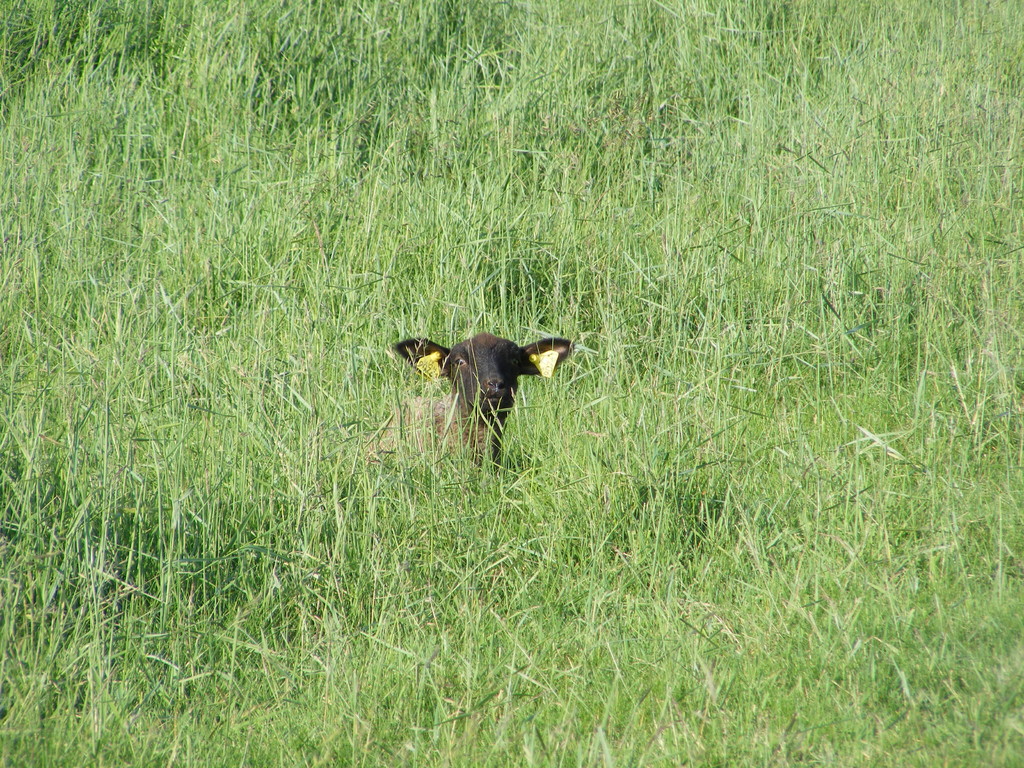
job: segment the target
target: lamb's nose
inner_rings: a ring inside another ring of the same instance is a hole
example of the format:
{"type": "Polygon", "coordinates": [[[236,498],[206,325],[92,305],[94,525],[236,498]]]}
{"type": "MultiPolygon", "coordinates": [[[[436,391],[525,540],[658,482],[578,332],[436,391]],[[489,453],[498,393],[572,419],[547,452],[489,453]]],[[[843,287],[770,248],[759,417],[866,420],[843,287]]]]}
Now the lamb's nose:
{"type": "Polygon", "coordinates": [[[482,384],[482,387],[485,394],[490,397],[496,396],[504,393],[507,388],[504,380],[495,378],[485,380],[482,384]]]}

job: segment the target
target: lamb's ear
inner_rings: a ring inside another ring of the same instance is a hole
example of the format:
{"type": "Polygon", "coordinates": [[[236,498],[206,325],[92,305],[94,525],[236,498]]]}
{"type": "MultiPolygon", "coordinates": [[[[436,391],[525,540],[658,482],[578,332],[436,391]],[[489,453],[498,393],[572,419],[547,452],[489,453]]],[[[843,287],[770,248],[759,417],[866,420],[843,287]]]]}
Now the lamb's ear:
{"type": "Polygon", "coordinates": [[[408,339],[394,345],[393,349],[397,354],[405,359],[423,376],[428,379],[433,380],[447,374],[447,360],[450,350],[427,339],[408,339]]]}
{"type": "Polygon", "coordinates": [[[521,375],[539,375],[547,378],[552,376],[555,369],[572,351],[572,343],[566,339],[558,338],[548,338],[521,348],[521,375]]]}

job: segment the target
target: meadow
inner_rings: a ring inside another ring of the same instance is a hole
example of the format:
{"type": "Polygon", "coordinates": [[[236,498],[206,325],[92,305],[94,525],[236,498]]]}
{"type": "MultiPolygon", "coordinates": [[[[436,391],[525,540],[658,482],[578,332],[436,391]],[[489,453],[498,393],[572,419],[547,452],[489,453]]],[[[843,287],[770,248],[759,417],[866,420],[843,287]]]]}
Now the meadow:
{"type": "Polygon", "coordinates": [[[6,766],[1024,766],[1024,16],[1015,2],[744,0],[354,0],[350,1],[0,0],[0,763],[6,766]],[[449,345],[483,330],[527,343],[549,335],[573,339],[577,349],[551,380],[526,380],[507,431],[504,467],[478,466],[464,456],[402,450],[374,461],[366,445],[402,398],[443,392],[387,353],[391,343],[416,335],[449,345]]]}

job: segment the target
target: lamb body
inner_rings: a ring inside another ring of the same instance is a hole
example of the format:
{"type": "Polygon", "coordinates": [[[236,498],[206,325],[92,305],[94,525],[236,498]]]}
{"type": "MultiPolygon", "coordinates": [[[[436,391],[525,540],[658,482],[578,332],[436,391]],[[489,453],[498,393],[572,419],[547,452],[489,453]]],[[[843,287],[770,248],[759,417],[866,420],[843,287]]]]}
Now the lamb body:
{"type": "Polygon", "coordinates": [[[550,377],[555,369],[571,352],[572,342],[559,338],[548,338],[523,347],[507,339],[484,333],[475,336],[449,349],[426,339],[408,339],[395,345],[393,350],[426,378],[445,377],[451,381],[452,391],[444,398],[415,398],[399,408],[390,426],[403,437],[407,434],[415,446],[422,449],[439,446],[450,448],[463,446],[479,458],[489,454],[494,461],[499,461],[504,425],[514,403],[519,377],[526,375],[550,377]]]}

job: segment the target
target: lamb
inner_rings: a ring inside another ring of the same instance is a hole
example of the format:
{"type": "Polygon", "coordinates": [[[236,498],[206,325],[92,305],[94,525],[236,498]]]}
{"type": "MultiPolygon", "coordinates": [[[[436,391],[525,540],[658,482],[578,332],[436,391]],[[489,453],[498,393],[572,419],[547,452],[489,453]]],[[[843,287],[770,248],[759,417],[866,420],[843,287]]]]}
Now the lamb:
{"type": "Polygon", "coordinates": [[[448,349],[427,339],[408,339],[393,346],[394,351],[427,379],[448,378],[452,383],[452,391],[442,399],[419,398],[400,408],[392,422],[391,429],[410,434],[419,448],[435,445],[450,447],[464,446],[480,461],[487,453],[495,463],[499,463],[504,425],[513,406],[519,377],[525,375],[536,375],[550,379],[556,367],[572,352],[572,342],[561,338],[547,338],[523,347],[509,340],[485,333],[481,333],[448,349]]]}

